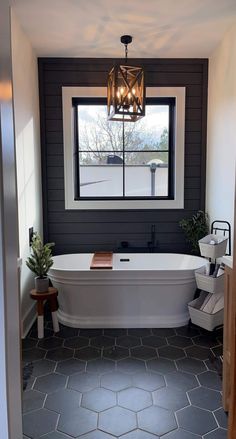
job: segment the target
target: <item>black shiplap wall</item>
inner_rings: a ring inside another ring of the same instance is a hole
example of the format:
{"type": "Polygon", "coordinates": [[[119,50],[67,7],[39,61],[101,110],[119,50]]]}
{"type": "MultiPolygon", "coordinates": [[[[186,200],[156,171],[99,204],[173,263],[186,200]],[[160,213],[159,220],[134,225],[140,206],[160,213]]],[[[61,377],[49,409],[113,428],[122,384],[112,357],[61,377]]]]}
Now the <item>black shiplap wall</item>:
{"type": "Polygon", "coordinates": [[[44,240],[56,242],[55,253],[92,252],[98,250],[115,250],[119,245],[121,241],[127,241],[133,246],[144,247],[150,239],[151,224],[156,224],[158,251],[165,252],[187,252],[189,249],[178,223],[184,217],[190,216],[200,209],[204,209],[205,197],[206,127],[207,109],[208,60],[204,59],[148,59],[136,60],[132,59],[132,63],[141,64],[145,67],[147,86],[186,86],[185,160],[185,208],[178,210],[145,210],[79,211],[65,210],[64,203],[63,137],[62,114],[62,86],[106,86],[108,72],[116,60],[109,59],[100,59],[40,58],[39,63],[39,72],[42,160],[44,223],[44,240]]]}

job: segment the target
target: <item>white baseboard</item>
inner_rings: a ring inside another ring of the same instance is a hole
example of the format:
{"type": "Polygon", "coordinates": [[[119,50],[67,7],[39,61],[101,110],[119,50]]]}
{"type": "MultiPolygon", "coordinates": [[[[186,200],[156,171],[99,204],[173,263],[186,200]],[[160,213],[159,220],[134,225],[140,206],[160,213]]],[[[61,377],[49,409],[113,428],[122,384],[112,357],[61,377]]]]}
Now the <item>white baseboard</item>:
{"type": "Polygon", "coordinates": [[[31,328],[37,317],[36,305],[34,302],[31,307],[29,309],[25,314],[22,319],[21,324],[21,337],[24,338],[26,337],[28,333],[31,328]]]}

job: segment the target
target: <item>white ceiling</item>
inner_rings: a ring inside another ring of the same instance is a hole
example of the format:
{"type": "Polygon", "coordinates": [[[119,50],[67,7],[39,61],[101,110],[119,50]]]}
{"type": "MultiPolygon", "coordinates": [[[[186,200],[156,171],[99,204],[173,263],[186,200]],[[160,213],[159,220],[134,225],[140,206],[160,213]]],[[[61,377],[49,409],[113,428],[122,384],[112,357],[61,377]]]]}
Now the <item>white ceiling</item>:
{"type": "Polygon", "coordinates": [[[123,57],[123,47],[119,41],[121,34],[131,34],[135,40],[129,48],[129,57],[208,57],[219,43],[224,34],[236,18],[236,0],[11,0],[15,11],[22,26],[39,56],[66,57],[123,57]]]}

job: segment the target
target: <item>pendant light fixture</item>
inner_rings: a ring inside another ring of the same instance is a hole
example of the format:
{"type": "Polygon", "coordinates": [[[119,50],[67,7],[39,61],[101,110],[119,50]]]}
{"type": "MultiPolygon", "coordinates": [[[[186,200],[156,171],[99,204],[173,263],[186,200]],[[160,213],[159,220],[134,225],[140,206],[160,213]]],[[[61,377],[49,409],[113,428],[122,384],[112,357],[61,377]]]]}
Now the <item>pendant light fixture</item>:
{"type": "Polygon", "coordinates": [[[130,122],[134,122],[145,116],[145,97],[144,74],[143,67],[131,66],[127,64],[128,56],[128,46],[132,41],[132,37],[129,35],[123,35],[120,39],[121,43],[125,45],[125,65],[115,65],[111,70],[108,77],[107,97],[108,113],[108,120],[130,122]]]}

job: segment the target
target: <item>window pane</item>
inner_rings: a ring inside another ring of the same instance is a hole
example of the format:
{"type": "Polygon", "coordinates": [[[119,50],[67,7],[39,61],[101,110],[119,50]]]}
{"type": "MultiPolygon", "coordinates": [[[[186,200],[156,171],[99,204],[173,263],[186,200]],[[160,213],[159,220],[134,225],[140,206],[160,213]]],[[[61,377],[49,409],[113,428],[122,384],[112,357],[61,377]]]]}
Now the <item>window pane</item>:
{"type": "Polygon", "coordinates": [[[134,153],[125,153],[125,195],[134,197],[147,196],[168,196],[168,152],[134,152],[134,153]]]}
{"type": "Polygon", "coordinates": [[[79,150],[92,151],[115,151],[123,149],[123,127],[121,122],[109,122],[107,119],[107,108],[103,105],[78,105],[78,128],[79,150]]]}
{"type": "Polygon", "coordinates": [[[146,105],[146,113],[145,117],[136,122],[132,124],[128,123],[125,124],[125,131],[127,128],[130,132],[126,133],[125,144],[125,150],[138,150],[140,151],[145,150],[145,151],[152,150],[169,150],[169,137],[168,133],[169,127],[169,105],[146,105]],[[132,125],[129,128],[128,125],[132,125]]]}
{"type": "Polygon", "coordinates": [[[110,153],[104,153],[100,152],[92,153],[87,152],[79,154],[80,193],[80,197],[108,197],[123,196],[123,158],[121,152],[115,152],[110,153]]]}

